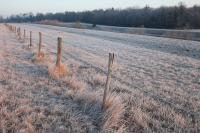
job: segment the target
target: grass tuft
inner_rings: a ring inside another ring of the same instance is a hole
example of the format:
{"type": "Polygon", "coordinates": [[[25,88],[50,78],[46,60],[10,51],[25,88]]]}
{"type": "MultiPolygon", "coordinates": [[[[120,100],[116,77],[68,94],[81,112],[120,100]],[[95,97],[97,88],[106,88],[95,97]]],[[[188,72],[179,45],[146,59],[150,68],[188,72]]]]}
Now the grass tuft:
{"type": "Polygon", "coordinates": [[[64,77],[69,73],[67,66],[63,65],[65,64],[60,64],[59,66],[55,66],[53,67],[49,66],[49,71],[48,69],[49,74],[51,77],[56,79],[64,77]]]}
{"type": "Polygon", "coordinates": [[[118,130],[119,132],[123,132],[125,129],[123,127],[119,126],[122,122],[122,118],[124,114],[125,110],[125,106],[121,98],[117,95],[111,94],[107,100],[105,106],[106,104],[106,111],[104,115],[103,122],[103,127],[102,127],[104,131],[108,131],[112,129],[115,129],[116,133],[118,130]]]}
{"type": "Polygon", "coordinates": [[[39,53],[38,52],[35,58],[35,61],[38,62],[43,62],[45,59],[45,54],[42,52],[39,53]]]}
{"type": "Polygon", "coordinates": [[[76,78],[73,76],[69,81],[69,86],[72,90],[73,88],[73,91],[78,92],[76,91],[82,92],[86,90],[87,86],[85,82],[81,81],[80,81],[76,78]]]}

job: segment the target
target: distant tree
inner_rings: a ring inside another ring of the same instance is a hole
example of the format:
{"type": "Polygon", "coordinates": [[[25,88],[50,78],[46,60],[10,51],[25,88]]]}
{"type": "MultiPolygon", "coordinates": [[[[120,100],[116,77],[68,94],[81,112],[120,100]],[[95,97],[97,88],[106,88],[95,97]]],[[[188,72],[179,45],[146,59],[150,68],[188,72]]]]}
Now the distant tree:
{"type": "Polygon", "coordinates": [[[3,18],[4,17],[0,16],[0,23],[4,22],[3,21],[3,18]]]}
{"type": "Polygon", "coordinates": [[[35,17],[35,21],[39,21],[44,20],[45,17],[44,16],[42,13],[37,13],[35,17]]]}
{"type": "Polygon", "coordinates": [[[93,23],[92,27],[95,28],[96,27],[96,23],[93,23]]]}

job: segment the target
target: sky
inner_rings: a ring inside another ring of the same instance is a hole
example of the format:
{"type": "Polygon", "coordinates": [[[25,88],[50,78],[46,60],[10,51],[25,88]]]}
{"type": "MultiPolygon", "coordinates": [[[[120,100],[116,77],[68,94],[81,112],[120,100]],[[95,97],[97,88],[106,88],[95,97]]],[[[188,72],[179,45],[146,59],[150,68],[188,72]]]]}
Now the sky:
{"type": "Polygon", "coordinates": [[[80,11],[98,9],[102,8],[104,9],[113,7],[116,8],[138,7],[143,7],[147,5],[151,7],[168,6],[176,5],[181,2],[182,2],[187,6],[200,5],[200,0],[0,0],[0,14],[4,17],[10,16],[12,14],[29,13],[27,12],[39,13],[37,12],[44,13],[50,12],[55,13],[55,12],[74,11],[80,11]]]}

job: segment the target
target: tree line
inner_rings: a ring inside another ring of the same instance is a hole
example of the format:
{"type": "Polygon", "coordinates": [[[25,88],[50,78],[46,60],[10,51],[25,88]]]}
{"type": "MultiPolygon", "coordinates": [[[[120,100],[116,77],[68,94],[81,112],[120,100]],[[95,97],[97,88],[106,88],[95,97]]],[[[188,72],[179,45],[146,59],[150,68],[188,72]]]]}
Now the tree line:
{"type": "Polygon", "coordinates": [[[9,17],[4,20],[6,22],[36,22],[44,20],[57,20],[63,22],[78,22],[91,23],[94,25],[92,26],[99,25],[117,26],[128,27],[135,27],[158,28],[175,29],[196,28],[200,28],[200,6],[187,7],[183,4],[182,3],[177,6],[167,7],[152,8],[147,6],[143,8],[136,8],[116,9],[112,8],[103,10],[104,9],[95,10],[91,11],[75,12],[53,13],[45,13],[47,14],[37,13],[35,16],[33,13],[29,13],[17,15],[13,15],[9,17]]]}
{"type": "Polygon", "coordinates": [[[0,16],[0,23],[3,22],[3,18],[4,17],[0,16]]]}

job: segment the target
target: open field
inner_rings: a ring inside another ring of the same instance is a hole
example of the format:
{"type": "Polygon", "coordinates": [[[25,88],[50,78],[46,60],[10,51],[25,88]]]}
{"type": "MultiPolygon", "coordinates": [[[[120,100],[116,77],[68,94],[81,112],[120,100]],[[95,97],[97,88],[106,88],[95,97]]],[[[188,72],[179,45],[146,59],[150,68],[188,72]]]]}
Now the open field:
{"type": "Polygon", "coordinates": [[[97,25],[94,27],[93,28],[93,24],[83,23],[78,22],[74,23],[65,23],[57,21],[53,21],[45,20],[46,21],[37,22],[35,23],[40,24],[49,25],[65,27],[73,28],[86,29],[96,30],[113,32],[124,33],[134,34],[145,35],[160,37],[173,38],[178,39],[191,40],[196,41],[200,41],[200,34],[199,29],[162,29],[150,28],[146,28],[138,27],[140,28],[134,27],[123,27],[111,26],[97,25]]]}
{"type": "Polygon", "coordinates": [[[26,42],[19,41],[14,33],[8,30],[4,25],[0,25],[0,128],[0,132],[93,132],[187,132],[200,132],[200,42],[182,40],[148,36],[81,29],[77,29],[43,25],[25,24],[12,24],[16,26],[33,32],[33,48],[29,49],[25,47],[29,45],[29,33],[27,33],[26,42]],[[57,40],[57,36],[62,36],[64,41],[63,50],[63,62],[68,66],[70,73],[66,78],[54,80],[48,74],[48,67],[54,65],[56,56],[57,40]],[[107,103],[107,110],[101,110],[102,98],[106,78],[108,57],[109,51],[116,54],[111,85],[112,95],[107,103]],[[49,58],[45,62],[41,63],[33,62],[32,60],[37,49],[38,39],[38,32],[43,32],[43,45],[42,49],[49,58]]]}

